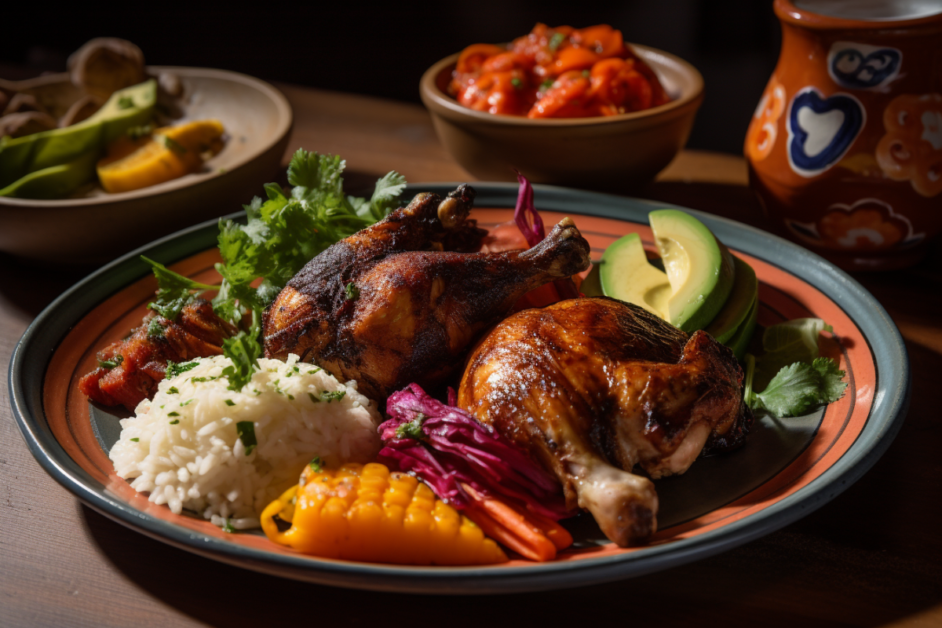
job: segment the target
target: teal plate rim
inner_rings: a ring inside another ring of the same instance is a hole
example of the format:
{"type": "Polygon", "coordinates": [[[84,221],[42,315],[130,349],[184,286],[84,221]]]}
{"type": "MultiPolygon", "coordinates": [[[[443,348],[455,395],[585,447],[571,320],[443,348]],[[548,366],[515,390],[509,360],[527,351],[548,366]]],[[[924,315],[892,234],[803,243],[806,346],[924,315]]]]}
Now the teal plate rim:
{"type": "MultiPolygon", "coordinates": [[[[854,279],[819,256],[781,238],[722,217],[680,207],[701,219],[725,244],[790,273],[826,293],[854,320],[869,344],[875,362],[877,379],[873,405],[863,430],[845,454],[810,484],[755,514],[710,532],[632,553],[588,559],[513,567],[409,567],[317,559],[267,552],[230,543],[190,531],[137,510],[107,492],[103,486],[85,473],[56,441],[46,421],[42,401],[42,383],[51,355],[76,321],[114,293],[147,274],[150,269],[138,259],[142,253],[167,265],[216,245],[216,219],[185,229],[127,254],[89,275],[52,302],[29,326],[13,351],[9,372],[10,399],[14,417],[31,452],[46,472],[88,506],[121,524],[181,549],[248,569],[321,584],[369,590],[446,594],[480,594],[524,592],[594,584],[643,575],[705,558],[743,544],[781,528],[825,505],[861,477],[889,447],[904,420],[911,393],[910,365],[902,337],[884,308],[854,279]]],[[[644,223],[650,210],[676,205],[537,184],[534,191],[540,209],[644,223]]],[[[473,183],[479,207],[514,207],[517,196],[517,184],[473,183]]],[[[458,183],[420,183],[407,186],[407,196],[423,190],[446,194],[458,183]]],[[[244,218],[244,211],[226,217],[244,218]]]]}

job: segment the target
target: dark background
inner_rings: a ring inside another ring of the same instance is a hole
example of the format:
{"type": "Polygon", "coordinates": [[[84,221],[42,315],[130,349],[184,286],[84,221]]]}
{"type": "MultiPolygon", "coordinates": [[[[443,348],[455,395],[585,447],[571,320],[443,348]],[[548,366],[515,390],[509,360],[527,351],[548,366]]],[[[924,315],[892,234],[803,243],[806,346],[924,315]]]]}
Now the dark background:
{"type": "Polygon", "coordinates": [[[579,1],[539,2],[535,0],[479,1],[464,0],[411,8],[406,3],[312,2],[297,6],[282,2],[254,2],[249,9],[230,4],[168,3],[128,4],[122,9],[91,9],[92,3],[77,3],[74,9],[63,10],[29,1],[4,9],[6,27],[0,41],[0,76],[11,79],[64,69],[67,55],[95,36],[115,36],[133,41],[142,49],[149,64],[213,67],[243,72],[260,78],[418,103],[418,81],[424,70],[436,61],[476,42],[504,42],[529,32],[535,22],[582,27],[605,22],[623,31],[625,40],[651,46],[676,54],[692,63],[704,76],[707,95],[687,146],[740,154],[749,119],[778,57],[780,33],[770,0],[633,0],[617,3],[579,1]]]}

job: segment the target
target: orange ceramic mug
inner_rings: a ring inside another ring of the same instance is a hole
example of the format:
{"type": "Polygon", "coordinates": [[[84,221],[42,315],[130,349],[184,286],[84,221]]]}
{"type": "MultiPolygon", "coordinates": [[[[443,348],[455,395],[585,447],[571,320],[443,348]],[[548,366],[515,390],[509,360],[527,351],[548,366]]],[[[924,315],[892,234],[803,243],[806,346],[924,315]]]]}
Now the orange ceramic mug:
{"type": "Polygon", "coordinates": [[[782,47],[779,61],[751,121],[744,147],[752,186],[777,230],[848,269],[884,269],[904,267],[918,260],[932,237],[942,231],[942,0],[775,0],[774,8],[782,24],[782,47]]]}

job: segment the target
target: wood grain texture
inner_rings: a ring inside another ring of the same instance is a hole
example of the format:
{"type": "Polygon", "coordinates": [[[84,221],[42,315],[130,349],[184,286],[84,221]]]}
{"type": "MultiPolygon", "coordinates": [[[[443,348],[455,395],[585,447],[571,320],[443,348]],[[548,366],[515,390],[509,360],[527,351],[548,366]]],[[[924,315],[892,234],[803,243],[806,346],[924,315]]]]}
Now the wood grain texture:
{"type": "MultiPolygon", "coordinates": [[[[896,441],[874,468],[838,498],[790,527],[718,556],[639,579],[565,591],[472,599],[357,592],[305,584],[243,570],[183,552],[125,528],[81,504],[45,474],[29,453],[12,419],[7,385],[0,385],[0,626],[164,626],[319,625],[397,625],[394,616],[415,626],[446,621],[453,626],[510,625],[583,625],[608,620],[644,625],[807,626],[942,626],[942,504],[937,487],[942,481],[942,422],[939,418],[938,375],[942,368],[942,255],[937,249],[922,264],[904,272],[856,276],[888,310],[905,337],[914,376],[910,412],[896,441]]],[[[280,85],[292,103],[296,115],[291,151],[299,146],[344,155],[350,170],[348,184],[365,186],[393,167],[413,181],[454,181],[468,178],[439,146],[426,113],[420,107],[280,85]]],[[[764,225],[759,206],[745,184],[745,163],[737,157],[686,151],[640,195],[705,210],[759,226],[764,225]]],[[[0,361],[5,373],[15,342],[42,308],[91,269],[35,266],[0,254],[0,361]]]]}

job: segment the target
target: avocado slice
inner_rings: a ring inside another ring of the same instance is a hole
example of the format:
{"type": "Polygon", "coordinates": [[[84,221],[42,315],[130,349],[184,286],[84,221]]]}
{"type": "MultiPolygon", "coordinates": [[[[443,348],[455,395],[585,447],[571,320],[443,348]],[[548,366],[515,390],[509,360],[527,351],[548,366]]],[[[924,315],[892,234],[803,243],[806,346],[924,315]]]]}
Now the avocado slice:
{"type": "Polygon", "coordinates": [[[13,197],[37,199],[46,199],[61,198],[67,195],[94,176],[97,157],[97,152],[87,152],[77,159],[69,163],[53,166],[32,172],[22,177],[6,187],[0,190],[0,197],[13,197]]]}
{"type": "Polygon", "coordinates": [[[735,275],[735,264],[729,251],[702,222],[682,211],[671,209],[651,211],[649,218],[671,287],[672,293],[668,303],[669,322],[687,332],[705,328],[722,309],[733,287],[735,275]]]}
{"type": "Polygon", "coordinates": [[[151,119],[156,101],[156,81],[150,81],[115,92],[100,110],[83,122],[68,127],[41,132],[14,139],[4,138],[0,142],[0,186],[6,187],[28,174],[51,167],[74,162],[87,152],[93,152],[96,158],[101,155],[105,146],[132,127],[145,124],[151,119]]]}
{"type": "Polygon", "coordinates": [[[725,344],[734,334],[746,319],[757,296],[758,290],[758,284],[755,272],[750,265],[734,255],[735,275],[733,286],[730,294],[721,310],[705,329],[718,341],[725,344]]]}
{"type": "Polygon", "coordinates": [[[758,312],[758,295],[757,295],[748,311],[745,319],[741,325],[728,340],[725,344],[733,351],[736,358],[741,361],[747,351],[757,324],[758,312]]]}
{"type": "Polygon", "coordinates": [[[604,296],[599,276],[600,272],[600,263],[595,263],[588,274],[579,286],[579,289],[585,296],[590,297],[604,296]]]}
{"type": "Polygon", "coordinates": [[[635,233],[631,233],[614,242],[605,250],[600,264],[599,277],[603,293],[607,296],[637,305],[666,320],[668,315],[668,302],[671,296],[671,286],[666,274],[649,263],[639,235],[635,233]]]}

